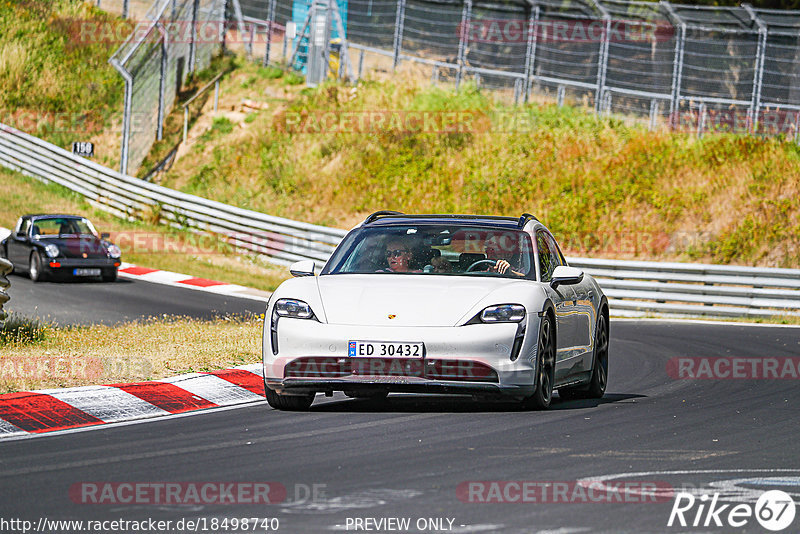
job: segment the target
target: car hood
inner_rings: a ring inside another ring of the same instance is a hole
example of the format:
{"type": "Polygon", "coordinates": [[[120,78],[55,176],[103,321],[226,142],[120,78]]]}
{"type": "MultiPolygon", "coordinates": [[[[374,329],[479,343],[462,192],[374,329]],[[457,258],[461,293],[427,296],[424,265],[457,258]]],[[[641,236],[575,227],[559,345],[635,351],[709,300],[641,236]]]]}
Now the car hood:
{"type": "Polygon", "coordinates": [[[107,254],[106,243],[99,239],[93,236],[64,236],[58,237],[40,238],[35,240],[42,246],[46,246],[52,244],[58,247],[61,254],[67,258],[106,258],[107,254]]]}
{"type": "Polygon", "coordinates": [[[500,288],[520,282],[515,280],[502,278],[422,275],[370,274],[366,275],[328,275],[317,277],[320,296],[328,322],[332,324],[353,325],[421,326],[454,326],[473,308],[481,301],[500,288]]]}

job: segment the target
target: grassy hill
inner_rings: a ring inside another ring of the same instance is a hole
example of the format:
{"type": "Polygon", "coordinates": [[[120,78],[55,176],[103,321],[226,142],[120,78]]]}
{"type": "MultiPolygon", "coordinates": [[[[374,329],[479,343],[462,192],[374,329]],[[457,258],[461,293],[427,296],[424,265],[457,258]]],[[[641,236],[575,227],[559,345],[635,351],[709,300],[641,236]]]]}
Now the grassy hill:
{"type": "Polygon", "coordinates": [[[554,231],[570,254],[795,267],[800,265],[800,149],[788,140],[709,134],[699,141],[691,135],[648,130],[618,118],[599,119],[587,110],[543,104],[511,109],[469,86],[458,94],[401,76],[391,80],[362,82],[357,88],[328,84],[312,90],[290,85],[272,70],[240,62],[238,69],[223,82],[221,112],[200,122],[173,169],[161,178],[164,185],[245,207],[295,219],[348,228],[373,210],[392,209],[408,212],[453,212],[516,215],[533,212],[554,231]],[[415,111],[434,122],[446,115],[464,111],[468,128],[414,127],[396,122],[415,111]],[[243,99],[251,101],[250,108],[239,105],[243,99]],[[378,126],[378,114],[387,120],[378,126]]]}

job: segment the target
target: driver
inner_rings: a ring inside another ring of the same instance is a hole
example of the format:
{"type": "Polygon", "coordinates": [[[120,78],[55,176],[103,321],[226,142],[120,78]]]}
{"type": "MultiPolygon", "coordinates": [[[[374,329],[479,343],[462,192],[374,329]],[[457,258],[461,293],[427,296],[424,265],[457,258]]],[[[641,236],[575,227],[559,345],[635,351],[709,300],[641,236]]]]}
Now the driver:
{"type": "Polygon", "coordinates": [[[421,271],[411,269],[410,264],[412,257],[412,253],[410,249],[403,239],[399,238],[391,238],[386,244],[385,256],[389,267],[381,270],[377,272],[419,272],[421,271]]]}
{"type": "Polygon", "coordinates": [[[484,249],[487,259],[495,260],[496,264],[486,269],[491,272],[496,272],[500,274],[508,274],[516,276],[524,277],[525,274],[516,270],[512,266],[511,261],[514,259],[516,247],[516,240],[512,241],[511,246],[504,246],[506,239],[503,239],[504,236],[495,235],[488,238],[484,245],[484,249]]]}

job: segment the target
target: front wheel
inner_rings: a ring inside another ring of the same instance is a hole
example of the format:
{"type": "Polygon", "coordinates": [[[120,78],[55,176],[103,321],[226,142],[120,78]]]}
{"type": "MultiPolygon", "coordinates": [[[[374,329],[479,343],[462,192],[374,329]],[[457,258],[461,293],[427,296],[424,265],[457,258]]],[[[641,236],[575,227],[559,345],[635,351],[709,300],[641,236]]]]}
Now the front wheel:
{"type": "Polygon", "coordinates": [[[29,276],[32,282],[38,282],[44,279],[44,274],[42,271],[42,267],[41,258],[38,252],[34,251],[30,256],[29,269],[29,276]]]}
{"type": "Polygon", "coordinates": [[[314,400],[314,394],[299,396],[282,395],[272,390],[265,383],[265,394],[268,404],[275,409],[287,411],[305,411],[309,409],[314,400]]]}
{"type": "Polygon", "coordinates": [[[555,330],[549,316],[545,315],[542,319],[539,335],[537,357],[536,384],[535,390],[533,395],[524,400],[524,406],[539,410],[546,409],[550,406],[552,400],[556,347],[555,330]]]}

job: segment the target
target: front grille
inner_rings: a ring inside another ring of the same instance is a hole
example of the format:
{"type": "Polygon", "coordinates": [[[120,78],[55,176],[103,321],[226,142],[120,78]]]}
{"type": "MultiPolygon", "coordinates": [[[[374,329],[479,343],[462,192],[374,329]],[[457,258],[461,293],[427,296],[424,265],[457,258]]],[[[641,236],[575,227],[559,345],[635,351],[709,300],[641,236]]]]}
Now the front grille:
{"type": "Polygon", "coordinates": [[[353,375],[362,376],[383,376],[412,377],[436,380],[479,382],[498,382],[497,373],[489,366],[480,362],[468,360],[390,358],[365,358],[305,357],[294,360],[285,367],[285,378],[340,378],[353,375]]]}

